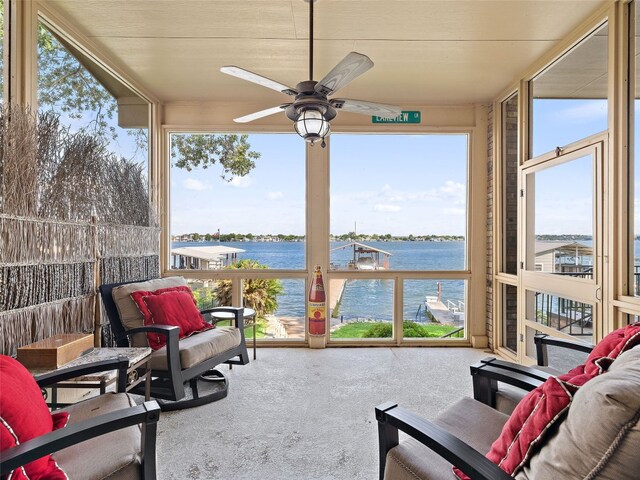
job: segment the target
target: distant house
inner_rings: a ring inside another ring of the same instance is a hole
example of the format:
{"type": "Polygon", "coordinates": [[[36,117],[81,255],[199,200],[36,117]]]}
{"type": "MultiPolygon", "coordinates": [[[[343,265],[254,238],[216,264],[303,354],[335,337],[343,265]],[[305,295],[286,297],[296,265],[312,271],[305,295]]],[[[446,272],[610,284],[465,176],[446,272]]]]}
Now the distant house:
{"type": "Polygon", "coordinates": [[[535,247],[535,271],[555,273],[580,273],[591,270],[593,266],[593,247],[577,242],[537,241],[535,247]]]}

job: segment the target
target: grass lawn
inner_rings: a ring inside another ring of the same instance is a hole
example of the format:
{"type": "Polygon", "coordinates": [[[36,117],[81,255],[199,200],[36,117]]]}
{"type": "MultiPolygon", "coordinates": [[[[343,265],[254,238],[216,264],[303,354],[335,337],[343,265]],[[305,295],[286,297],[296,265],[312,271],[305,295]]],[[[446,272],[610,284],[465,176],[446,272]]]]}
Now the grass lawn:
{"type": "MultiPolygon", "coordinates": [[[[370,330],[374,329],[378,330],[377,335],[368,338],[389,338],[391,335],[391,324],[387,322],[354,322],[352,323],[347,323],[331,333],[331,338],[367,338],[365,336],[370,330]]],[[[405,325],[404,329],[407,330],[407,322],[412,328],[408,330],[412,338],[438,338],[457,328],[449,325],[433,324],[417,324],[405,321],[405,325]]],[[[461,331],[452,338],[460,338],[456,335],[462,336],[465,332],[461,331]]]]}

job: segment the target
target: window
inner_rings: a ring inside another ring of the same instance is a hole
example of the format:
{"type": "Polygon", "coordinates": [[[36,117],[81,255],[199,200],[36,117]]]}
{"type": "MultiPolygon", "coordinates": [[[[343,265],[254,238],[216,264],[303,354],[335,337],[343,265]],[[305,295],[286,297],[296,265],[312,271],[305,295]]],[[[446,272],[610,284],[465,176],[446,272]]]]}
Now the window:
{"type": "Polygon", "coordinates": [[[87,133],[107,147],[124,164],[140,166],[146,174],[148,163],[148,142],[149,106],[147,102],[121,83],[104,72],[100,66],[80,52],[70,43],[40,21],[38,27],[38,101],[39,113],[49,112],[59,119],[61,125],[69,128],[69,133],[82,132],[87,133]]]}
{"type": "Polygon", "coordinates": [[[594,265],[593,261],[594,217],[594,157],[590,154],[586,154],[572,160],[550,166],[528,175],[527,199],[533,207],[532,224],[530,230],[534,232],[535,244],[529,243],[526,269],[558,274],[569,274],[586,278],[592,278],[594,265]]]}
{"type": "Polygon", "coordinates": [[[339,302],[333,306],[331,339],[388,338],[408,340],[431,338],[448,340],[465,337],[466,274],[467,242],[467,194],[468,135],[464,134],[434,135],[368,135],[334,134],[331,139],[330,164],[330,259],[331,297],[339,302]],[[426,279],[427,273],[436,271],[460,272],[457,279],[426,279]],[[390,271],[398,272],[397,279],[383,275],[390,271]],[[401,295],[403,305],[397,305],[393,298],[401,295]],[[425,278],[416,277],[415,272],[425,272],[425,278]],[[402,332],[394,331],[401,326],[402,332]]]}
{"type": "Polygon", "coordinates": [[[556,331],[588,342],[593,340],[593,325],[594,321],[593,306],[590,304],[538,291],[527,291],[527,301],[526,308],[528,320],[556,331]]]}
{"type": "Polygon", "coordinates": [[[467,140],[467,135],[333,135],[331,146],[331,268],[338,270],[464,270],[466,262],[467,140]]]}
{"type": "Polygon", "coordinates": [[[500,284],[501,288],[500,292],[502,319],[501,317],[502,331],[502,346],[505,347],[515,353],[517,352],[518,316],[518,304],[517,287],[512,285],[504,284],[500,284]]]}
{"type": "Polygon", "coordinates": [[[502,176],[502,236],[500,240],[502,247],[502,271],[509,274],[517,274],[518,202],[518,169],[519,165],[518,156],[518,97],[516,93],[503,102],[501,114],[502,124],[502,176]]]}
{"type": "Polygon", "coordinates": [[[531,107],[532,140],[530,144],[530,159],[607,129],[608,53],[608,26],[606,23],[531,81],[531,87],[532,109],[531,107]]]}
{"type": "MultiPolygon", "coordinates": [[[[169,269],[194,277],[194,282],[202,283],[201,296],[218,305],[241,305],[255,309],[257,313],[256,337],[260,341],[278,339],[299,341],[305,339],[306,300],[305,287],[305,157],[304,144],[297,135],[285,134],[221,134],[205,132],[189,133],[174,132],[170,134],[171,148],[171,237],[169,269]],[[232,153],[246,149],[247,155],[238,155],[232,153]]],[[[253,337],[253,328],[245,331],[247,337],[253,337]]]]}

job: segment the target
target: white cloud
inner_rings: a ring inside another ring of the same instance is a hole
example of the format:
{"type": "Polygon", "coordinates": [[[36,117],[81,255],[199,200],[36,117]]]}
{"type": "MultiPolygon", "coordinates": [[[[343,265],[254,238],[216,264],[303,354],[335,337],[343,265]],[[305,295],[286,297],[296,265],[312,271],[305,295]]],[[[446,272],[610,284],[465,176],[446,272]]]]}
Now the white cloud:
{"type": "Polygon", "coordinates": [[[272,192],[268,192],[266,196],[268,200],[275,200],[284,198],[284,194],[280,191],[276,191],[272,192]]]}
{"type": "Polygon", "coordinates": [[[238,188],[246,188],[252,185],[253,181],[249,176],[239,177],[238,178],[237,176],[232,178],[229,182],[225,183],[225,185],[238,188]]]}
{"type": "Polygon", "coordinates": [[[444,186],[440,187],[439,191],[446,194],[450,194],[458,196],[465,193],[465,186],[461,183],[456,182],[449,180],[446,181],[444,186]]]}
{"type": "Polygon", "coordinates": [[[401,210],[401,207],[396,205],[382,204],[378,204],[374,206],[374,210],[380,212],[396,212],[401,210]]]}
{"type": "Polygon", "coordinates": [[[211,185],[203,181],[190,178],[183,180],[183,187],[189,190],[198,191],[202,191],[211,189],[211,185]]]}

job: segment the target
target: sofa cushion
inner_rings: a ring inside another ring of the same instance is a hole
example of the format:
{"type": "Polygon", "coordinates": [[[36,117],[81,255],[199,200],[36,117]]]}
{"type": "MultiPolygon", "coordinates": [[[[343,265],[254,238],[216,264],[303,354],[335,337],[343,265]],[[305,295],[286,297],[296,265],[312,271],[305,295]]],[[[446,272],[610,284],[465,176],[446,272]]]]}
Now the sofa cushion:
{"type": "MultiPolygon", "coordinates": [[[[178,326],[180,330],[179,337],[182,339],[195,333],[214,328],[214,326],[204,321],[191,291],[169,291],[158,294],[145,295],[140,298],[139,302],[145,305],[148,313],[144,321],[144,325],[173,325],[178,326]]],[[[166,343],[166,336],[148,332],[147,335],[150,347],[155,350],[163,347],[166,343]]]]}
{"type": "MultiPolygon", "coordinates": [[[[53,453],[53,457],[68,475],[70,479],[101,479],[113,476],[119,478],[140,478],[139,473],[141,458],[141,426],[134,425],[129,427],[102,435],[53,453]]],[[[133,399],[127,394],[108,393],[86,400],[65,408],[69,415],[69,426],[97,416],[135,406],[133,399]]]]}
{"type": "Polygon", "coordinates": [[[640,470],[640,456],[637,449],[640,444],[640,346],[620,355],[609,368],[608,372],[592,379],[577,391],[566,418],[559,426],[556,432],[532,458],[516,478],[522,480],[557,478],[565,480],[597,478],[603,480],[635,477],[640,470]]]}
{"type": "MultiPolygon", "coordinates": [[[[488,452],[492,442],[499,434],[508,417],[483,403],[465,397],[452,405],[432,422],[441,427],[482,453],[488,452]]],[[[452,480],[451,464],[415,439],[409,438],[388,452],[385,473],[385,480],[415,480],[416,478],[432,480],[452,480]]]]}
{"type": "MultiPolygon", "coordinates": [[[[51,432],[54,425],[53,419],[45,402],[40,389],[33,377],[25,367],[15,359],[4,355],[0,355],[0,452],[51,432]]],[[[10,478],[55,479],[67,480],[67,476],[50,455],[46,455],[15,470],[10,478]]],[[[57,415],[56,420],[56,426],[64,426],[64,416],[57,415]]]]}
{"type": "MultiPolygon", "coordinates": [[[[143,326],[144,322],[144,317],[130,296],[134,291],[155,291],[161,289],[182,286],[186,286],[186,282],[184,278],[180,277],[168,277],[164,278],[156,279],[146,281],[127,284],[114,288],[112,292],[112,297],[117,308],[123,327],[127,330],[143,326]]],[[[131,341],[131,345],[135,347],[145,347],[149,345],[145,333],[132,335],[131,341]]]]}
{"type": "MultiPolygon", "coordinates": [[[[198,333],[183,339],[179,342],[180,360],[182,369],[189,368],[202,362],[214,356],[237,346],[241,344],[241,338],[240,329],[233,327],[220,327],[213,329],[198,333]]],[[[167,361],[166,346],[153,352],[149,363],[151,370],[168,370],[167,361]]]]}

